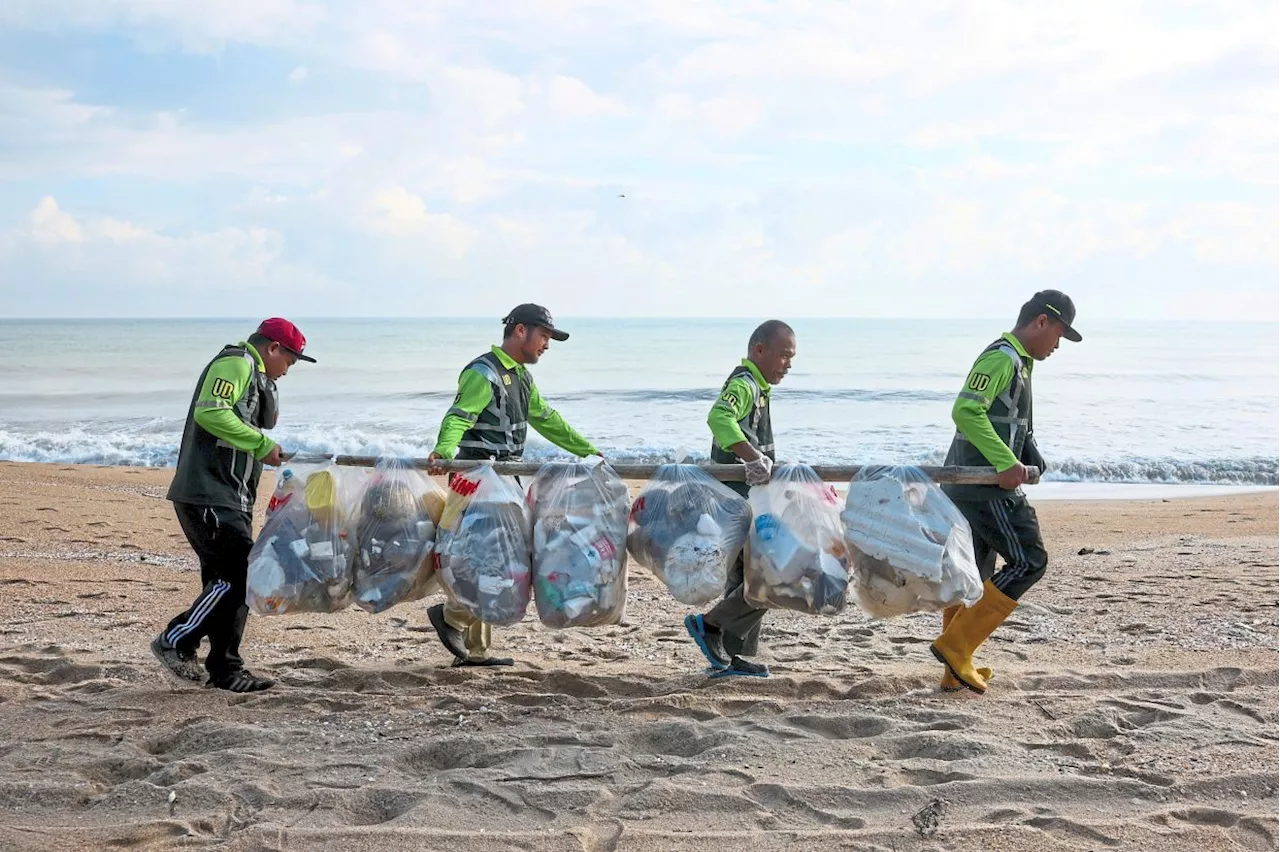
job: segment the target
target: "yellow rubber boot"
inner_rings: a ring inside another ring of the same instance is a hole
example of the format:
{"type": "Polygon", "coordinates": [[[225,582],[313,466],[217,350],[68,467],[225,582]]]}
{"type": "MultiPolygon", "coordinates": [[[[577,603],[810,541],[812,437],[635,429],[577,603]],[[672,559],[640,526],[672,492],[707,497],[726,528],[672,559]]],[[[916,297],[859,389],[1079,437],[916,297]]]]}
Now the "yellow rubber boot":
{"type": "MultiPolygon", "coordinates": [[[[944,671],[940,685],[941,692],[955,692],[964,689],[964,685],[951,674],[950,670],[944,667],[944,671]]],[[[953,618],[963,609],[963,605],[956,605],[942,610],[942,632],[945,632],[953,618]]],[[[986,667],[976,667],[978,674],[984,681],[989,683],[994,677],[993,671],[986,667]]]]}
{"type": "Polygon", "coordinates": [[[984,585],[984,596],[975,606],[963,610],[953,617],[947,629],[930,647],[934,655],[962,685],[978,693],[985,693],[987,685],[973,664],[972,654],[1016,608],[1017,602],[1003,594],[988,580],[984,585]]]}

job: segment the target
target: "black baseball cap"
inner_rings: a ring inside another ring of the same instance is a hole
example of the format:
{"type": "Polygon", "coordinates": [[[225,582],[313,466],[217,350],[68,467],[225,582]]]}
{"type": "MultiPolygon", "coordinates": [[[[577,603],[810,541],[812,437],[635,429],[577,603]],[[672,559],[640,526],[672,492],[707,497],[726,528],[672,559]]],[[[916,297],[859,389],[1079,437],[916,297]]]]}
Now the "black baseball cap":
{"type": "Polygon", "coordinates": [[[553,318],[546,308],[537,304],[525,303],[513,308],[502,321],[504,325],[520,324],[540,326],[549,330],[553,339],[559,341],[566,341],[570,334],[555,327],[553,318]]]}
{"type": "Polygon", "coordinates": [[[1064,336],[1072,342],[1081,342],[1082,336],[1072,325],[1076,315],[1076,310],[1073,302],[1070,297],[1058,290],[1044,290],[1036,293],[1027,305],[1034,306],[1037,315],[1042,313],[1062,323],[1066,329],[1064,336]]]}

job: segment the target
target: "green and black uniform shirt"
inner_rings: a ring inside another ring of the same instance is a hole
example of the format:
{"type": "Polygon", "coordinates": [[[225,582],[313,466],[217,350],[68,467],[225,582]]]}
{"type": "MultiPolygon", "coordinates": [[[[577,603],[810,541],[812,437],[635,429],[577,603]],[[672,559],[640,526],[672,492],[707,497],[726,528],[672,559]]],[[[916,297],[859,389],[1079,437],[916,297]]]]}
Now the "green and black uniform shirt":
{"type": "Polygon", "coordinates": [[[771,386],[764,378],[756,364],[749,359],[744,359],[726,381],[707,418],[713,439],[711,455],[715,463],[740,463],[740,459],[729,449],[744,440],[774,461],[775,455],[770,409],[771,386]]]}
{"type": "Polygon", "coordinates": [[[203,506],[223,507],[245,512],[252,512],[262,469],[261,461],[277,444],[260,431],[274,427],[279,412],[276,385],[267,377],[261,356],[250,343],[242,343],[227,346],[207,365],[198,382],[187,416],[177,466],[167,497],[171,501],[203,506]]]}
{"type": "MultiPolygon", "coordinates": [[[[1018,338],[1011,333],[1005,333],[983,351],[972,367],[952,408],[952,417],[957,430],[946,458],[946,465],[975,466],[991,466],[1000,473],[1020,463],[1044,467],[1032,434],[1032,375],[1034,361],[1018,338]]],[[[994,485],[947,485],[943,490],[954,499],[985,500],[1017,493],[994,485]]]]}
{"type": "Polygon", "coordinates": [[[522,457],[528,425],[556,446],[578,456],[598,455],[599,451],[587,440],[566,423],[562,416],[546,403],[525,366],[516,362],[499,346],[493,346],[490,351],[471,362],[460,374],[457,395],[441,424],[434,452],[446,459],[517,459],[522,457]]]}

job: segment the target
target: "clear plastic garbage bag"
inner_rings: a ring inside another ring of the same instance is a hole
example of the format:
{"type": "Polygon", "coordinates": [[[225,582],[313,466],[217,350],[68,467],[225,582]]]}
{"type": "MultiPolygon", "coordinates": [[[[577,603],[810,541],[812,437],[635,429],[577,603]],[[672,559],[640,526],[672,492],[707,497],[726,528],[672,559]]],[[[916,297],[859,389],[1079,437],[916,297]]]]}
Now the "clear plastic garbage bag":
{"type": "Polygon", "coordinates": [[[921,469],[908,466],[877,466],[864,468],[852,480],[841,518],[854,572],[851,589],[858,606],[876,619],[922,611],[938,611],[957,604],[972,605],[982,597],[983,586],[975,561],[970,526],[957,507],[921,469]]]}
{"type": "Polygon", "coordinates": [[[438,576],[453,600],[485,624],[502,626],[515,624],[523,619],[531,597],[531,518],[523,490],[514,479],[498,475],[490,464],[483,464],[473,469],[452,475],[438,534],[435,562],[438,576]]]}
{"type": "Polygon", "coordinates": [[[694,464],[668,464],[660,467],[632,504],[627,545],[631,557],[663,582],[678,601],[690,605],[704,604],[724,594],[729,571],[742,549],[747,537],[751,511],[747,501],[694,464]]]}
{"type": "Polygon", "coordinates": [[[342,467],[329,463],[287,466],[281,470],[268,509],[268,517],[250,552],[247,582],[247,604],[258,615],[310,612],[327,613],[342,610],[350,603],[352,590],[351,556],[353,548],[346,529],[363,475],[359,469],[342,467]]]}
{"type": "Polygon", "coordinates": [[[839,500],[834,488],[823,482],[812,468],[803,464],[786,464],[775,467],[770,483],[753,487],[748,495],[753,514],[744,575],[744,597],[754,604],[820,615],[832,615],[844,609],[849,578],[846,550],[840,519],[839,500]]]}
{"type": "Polygon", "coordinates": [[[601,457],[593,457],[571,462],[554,461],[543,465],[529,487],[529,499],[533,520],[533,592],[540,621],[551,628],[586,627],[619,623],[624,615],[627,589],[626,550],[630,501],[626,484],[601,457]]]}
{"type": "Polygon", "coordinates": [[[443,490],[420,471],[395,458],[382,458],[362,488],[349,534],[355,543],[353,577],[355,603],[370,613],[382,612],[396,604],[420,599],[432,590],[432,556],[436,533],[436,521],[440,517],[445,501],[443,490]]]}

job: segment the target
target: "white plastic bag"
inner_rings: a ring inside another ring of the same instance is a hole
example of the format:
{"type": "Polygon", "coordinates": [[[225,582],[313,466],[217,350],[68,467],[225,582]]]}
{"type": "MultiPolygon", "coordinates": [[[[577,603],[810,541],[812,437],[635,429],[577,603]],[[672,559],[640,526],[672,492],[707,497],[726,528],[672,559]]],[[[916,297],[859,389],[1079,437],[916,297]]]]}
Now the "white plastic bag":
{"type": "Polygon", "coordinates": [[[514,479],[498,475],[489,463],[452,476],[438,533],[435,562],[439,578],[453,600],[485,624],[504,626],[518,623],[524,616],[531,598],[531,519],[523,491],[514,479]]]}
{"type": "Polygon", "coordinates": [[[850,585],[858,605],[872,617],[883,618],[920,611],[938,611],[957,604],[972,605],[982,597],[983,587],[974,557],[970,526],[956,506],[919,468],[906,466],[878,466],[863,468],[851,482],[842,521],[853,564],[854,582],[850,585]]]}
{"type": "Polygon", "coordinates": [[[356,604],[370,613],[381,612],[396,604],[420,599],[431,591],[432,557],[437,522],[445,502],[443,491],[420,471],[394,458],[380,458],[373,474],[363,485],[349,536],[354,542],[354,595],[356,604]]]}
{"type": "Polygon", "coordinates": [[[627,547],[632,558],[650,571],[667,586],[676,600],[689,605],[704,604],[724,594],[728,573],[746,541],[750,519],[748,502],[694,464],[668,464],[660,467],[635,500],[631,510],[627,547]]]}
{"type": "Polygon", "coordinates": [[[550,628],[585,627],[619,623],[624,616],[627,588],[626,561],[629,503],[628,488],[603,458],[595,457],[578,461],[544,463],[528,489],[533,521],[533,588],[539,619],[550,628]]]}
{"type": "Polygon", "coordinates": [[[839,514],[839,500],[833,487],[823,482],[811,467],[801,464],[787,464],[775,467],[770,484],[752,487],[749,496],[753,516],[744,575],[744,596],[750,603],[822,615],[832,615],[844,609],[849,576],[848,564],[839,514]]]}
{"type": "Polygon", "coordinates": [[[356,469],[327,464],[292,465],[282,470],[268,509],[269,515],[249,555],[246,601],[253,612],[262,615],[302,612],[335,612],[345,608],[351,600],[352,579],[350,561],[352,547],[344,526],[353,509],[358,483],[364,476],[356,469]]]}

